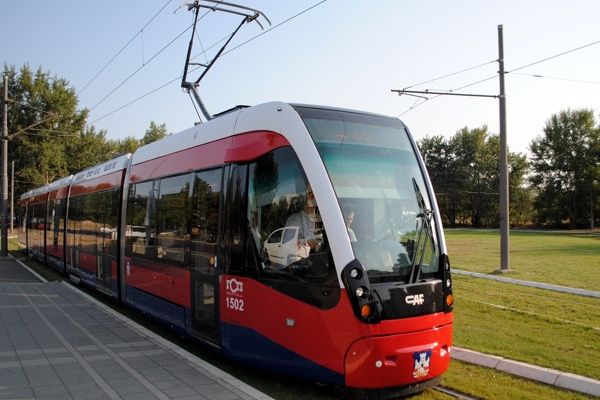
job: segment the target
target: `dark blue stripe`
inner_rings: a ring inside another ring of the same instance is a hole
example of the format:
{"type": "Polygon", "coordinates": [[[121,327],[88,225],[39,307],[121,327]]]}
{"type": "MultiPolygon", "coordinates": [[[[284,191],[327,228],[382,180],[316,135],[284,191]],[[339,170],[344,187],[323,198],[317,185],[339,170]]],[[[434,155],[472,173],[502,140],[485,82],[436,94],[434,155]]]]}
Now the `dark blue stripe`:
{"type": "Polygon", "coordinates": [[[318,382],[340,385],[344,385],[344,375],[311,361],[268,339],[251,329],[232,324],[222,323],[221,328],[223,349],[227,356],[233,359],[250,365],[280,373],[318,382]]]}

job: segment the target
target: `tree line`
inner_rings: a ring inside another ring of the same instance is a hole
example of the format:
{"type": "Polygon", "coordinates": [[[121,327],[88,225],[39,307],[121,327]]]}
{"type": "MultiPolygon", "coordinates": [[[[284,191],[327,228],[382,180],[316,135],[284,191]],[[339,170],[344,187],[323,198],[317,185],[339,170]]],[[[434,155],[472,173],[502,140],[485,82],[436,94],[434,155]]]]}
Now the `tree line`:
{"type": "Polygon", "coordinates": [[[75,173],[124,153],[135,151],[138,147],[167,136],[166,124],[158,124],[152,121],[141,139],[136,139],[133,135],[120,140],[108,139],[106,131],[97,129],[87,123],[89,111],[85,109],[79,109],[78,98],[74,88],[64,79],[53,76],[48,72],[44,72],[41,68],[34,72],[26,64],[17,71],[14,67],[4,65],[4,73],[8,78],[8,87],[9,109],[7,118],[9,131],[9,152],[8,159],[15,162],[15,182],[14,186],[16,198],[30,189],[44,185],[62,177],[75,173]]]}
{"type": "MultiPolygon", "coordinates": [[[[600,216],[600,127],[595,120],[593,109],[564,110],[551,116],[543,128],[543,133],[534,139],[529,146],[530,156],[520,153],[508,152],[509,182],[511,225],[533,224],[543,226],[578,228],[598,227],[600,216]]],[[[473,129],[464,128],[448,139],[441,135],[424,138],[418,143],[430,174],[444,223],[449,226],[497,227],[499,223],[499,136],[489,132],[486,126],[473,129]]]]}

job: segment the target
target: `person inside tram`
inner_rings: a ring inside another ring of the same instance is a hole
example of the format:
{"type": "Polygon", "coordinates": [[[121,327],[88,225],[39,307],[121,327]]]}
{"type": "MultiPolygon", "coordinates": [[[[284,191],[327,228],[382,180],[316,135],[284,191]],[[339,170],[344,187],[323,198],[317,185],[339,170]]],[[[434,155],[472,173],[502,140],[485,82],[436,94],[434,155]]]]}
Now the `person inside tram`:
{"type": "Polygon", "coordinates": [[[351,227],[354,220],[355,213],[353,209],[349,209],[345,214],[345,220],[349,237],[351,242],[356,242],[357,238],[354,231],[351,227]]]}
{"type": "Polygon", "coordinates": [[[308,202],[305,202],[303,209],[290,215],[287,219],[285,226],[288,227],[299,227],[299,238],[305,241],[310,246],[311,250],[316,250],[318,243],[315,233],[315,224],[310,215],[313,210],[311,208],[308,202]]]}

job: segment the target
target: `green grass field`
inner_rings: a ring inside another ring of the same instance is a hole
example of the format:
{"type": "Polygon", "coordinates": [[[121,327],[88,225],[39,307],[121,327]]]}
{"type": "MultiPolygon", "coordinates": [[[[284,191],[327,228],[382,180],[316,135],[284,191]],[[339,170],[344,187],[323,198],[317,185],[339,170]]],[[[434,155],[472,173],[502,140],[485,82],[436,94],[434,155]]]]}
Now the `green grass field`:
{"type": "MultiPolygon", "coordinates": [[[[529,280],[585,289],[600,291],[600,233],[538,232],[512,231],[510,235],[510,265],[512,272],[505,275],[512,278],[529,280]]],[[[500,267],[500,236],[498,231],[463,229],[445,231],[451,263],[454,268],[483,273],[494,273],[500,267]]]]}
{"type": "Polygon", "coordinates": [[[536,383],[507,374],[489,369],[457,361],[452,361],[449,372],[444,376],[443,385],[470,395],[479,399],[500,400],[534,400],[545,399],[562,400],[591,399],[591,397],[581,394],[558,389],[542,384],[536,383]]]}
{"type": "Polygon", "coordinates": [[[600,300],[596,298],[589,298],[475,278],[460,276],[454,276],[455,306],[454,343],[457,346],[563,371],[600,379],[600,345],[600,300]]]}

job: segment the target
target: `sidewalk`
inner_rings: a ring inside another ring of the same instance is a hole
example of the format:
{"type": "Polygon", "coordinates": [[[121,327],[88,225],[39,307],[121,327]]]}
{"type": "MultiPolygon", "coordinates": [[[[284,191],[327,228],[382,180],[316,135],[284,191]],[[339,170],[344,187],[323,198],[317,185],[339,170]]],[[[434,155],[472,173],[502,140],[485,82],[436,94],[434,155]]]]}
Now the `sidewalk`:
{"type": "Polygon", "coordinates": [[[66,283],[54,282],[43,283],[12,259],[0,259],[0,399],[123,399],[128,400],[145,399],[264,400],[272,400],[268,396],[149,331],[66,283]]]}
{"type": "MultiPolygon", "coordinates": [[[[270,397],[182,349],[111,309],[97,300],[65,282],[43,283],[41,277],[13,258],[0,258],[0,399],[30,398],[41,399],[137,399],[272,400],[270,397]]],[[[540,367],[460,348],[452,347],[452,358],[476,364],[547,384],[600,397],[600,382],[589,378],[540,367]]]]}
{"type": "Polygon", "coordinates": [[[12,256],[2,257],[0,255],[0,282],[39,282],[44,280],[27,267],[16,260],[12,256]]]}

